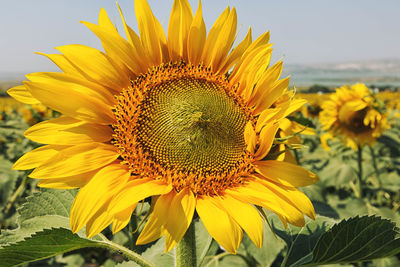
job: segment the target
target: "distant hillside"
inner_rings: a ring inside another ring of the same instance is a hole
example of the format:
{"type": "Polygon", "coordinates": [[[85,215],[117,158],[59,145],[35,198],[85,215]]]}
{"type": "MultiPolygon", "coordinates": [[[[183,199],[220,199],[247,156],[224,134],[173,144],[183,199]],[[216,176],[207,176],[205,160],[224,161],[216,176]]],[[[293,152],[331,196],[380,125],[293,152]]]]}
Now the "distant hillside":
{"type": "Polygon", "coordinates": [[[3,96],[8,96],[8,94],[6,92],[8,89],[21,84],[21,82],[19,81],[0,81],[0,97],[3,96]]]}
{"type": "Polygon", "coordinates": [[[16,86],[22,83],[22,81],[26,78],[23,76],[27,73],[13,72],[0,72],[0,96],[3,96],[7,95],[6,92],[9,88],[16,86]]]}
{"type": "Polygon", "coordinates": [[[300,65],[302,64],[291,65],[289,64],[284,67],[284,75],[291,75],[296,86],[310,86],[314,84],[318,84],[328,86],[338,86],[351,83],[362,82],[370,85],[381,86],[388,85],[398,87],[400,87],[400,59],[389,59],[385,60],[374,60],[334,63],[316,64],[300,65]]]}
{"type": "Polygon", "coordinates": [[[25,79],[26,72],[0,72],[0,82],[13,81],[23,81],[21,80],[25,79]]]}
{"type": "Polygon", "coordinates": [[[314,67],[325,69],[329,69],[341,71],[351,70],[366,71],[389,72],[400,72],[400,59],[383,59],[381,60],[374,60],[358,61],[338,63],[322,64],[315,65],[314,67]]]}

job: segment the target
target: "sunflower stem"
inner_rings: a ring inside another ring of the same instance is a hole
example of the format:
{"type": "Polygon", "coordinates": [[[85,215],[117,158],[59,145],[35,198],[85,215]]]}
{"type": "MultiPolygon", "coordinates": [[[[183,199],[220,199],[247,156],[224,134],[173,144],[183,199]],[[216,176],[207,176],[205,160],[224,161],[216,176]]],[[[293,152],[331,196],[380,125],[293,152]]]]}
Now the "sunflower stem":
{"type": "Polygon", "coordinates": [[[363,196],[363,184],[362,179],[363,175],[362,166],[362,146],[360,145],[358,145],[358,151],[357,149],[358,155],[357,159],[358,163],[358,173],[357,190],[357,196],[358,198],[362,198],[363,196]]]}
{"type": "Polygon", "coordinates": [[[196,257],[195,236],[195,230],[193,222],[192,222],[189,227],[184,236],[178,243],[176,246],[176,267],[196,266],[196,257]]]}
{"type": "Polygon", "coordinates": [[[298,152],[295,148],[293,151],[294,153],[295,159],[298,165],[302,165],[300,163],[300,160],[298,152]]]}
{"type": "Polygon", "coordinates": [[[100,234],[99,235],[103,240],[101,243],[103,247],[108,249],[112,251],[117,251],[121,253],[128,259],[138,264],[139,266],[144,267],[155,267],[155,265],[154,264],[150,262],[139,254],[123,246],[113,242],[108,239],[104,236],[104,235],[100,234]]]}
{"type": "Polygon", "coordinates": [[[28,177],[29,176],[24,176],[22,179],[21,183],[14,193],[13,194],[10,199],[7,205],[4,210],[4,214],[7,216],[14,204],[18,198],[24,191],[27,183],[28,177]]]}
{"type": "Polygon", "coordinates": [[[134,240],[133,235],[134,235],[133,231],[134,231],[133,224],[132,220],[134,220],[136,225],[136,217],[134,217],[132,216],[131,220],[129,222],[128,226],[128,230],[129,246],[130,250],[134,250],[135,245],[134,244],[134,240]]]}
{"type": "Polygon", "coordinates": [[[381,182],[379,168],[378,170],[376,158],[373,148],[370,145],[369,148],[371,154],[373,165],[375,172],[376,177],[378,181],[379,190],[377,196],[377,200],[380,206],[381,205],[382,205],[383,200],[382,199],[383,193],[381,189],[382,189],[382,185],[381,182]]]}

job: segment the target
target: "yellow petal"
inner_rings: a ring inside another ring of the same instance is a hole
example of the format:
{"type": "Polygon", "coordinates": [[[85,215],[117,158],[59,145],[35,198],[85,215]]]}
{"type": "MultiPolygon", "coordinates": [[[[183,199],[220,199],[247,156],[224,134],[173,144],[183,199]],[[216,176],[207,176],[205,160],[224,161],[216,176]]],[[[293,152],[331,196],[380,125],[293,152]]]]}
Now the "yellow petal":
{"type": "Polygon", "coordinates": [[[91,122],[105,124],[111,124],[114,119],[114,115],[112,111],[112,107],[108,105],[101,100],[90,95],[90,89],[88,89],[89,93],[84,93],[75,89],[84,89],[80,85],[71,83],[71,87],[69,87],[65,84],[57,82],[53,84],[45,82],[23,82],[26,86],[35,98],[36,98],[45,105],[68,116],[69,116],[91,122]]]}
{"type": "Polygon", "coordinates": [[[228,72],[231,68],[238,60],[243,54],[245,50],[249,47],[252,41],[252,34],[251,29],[250,27],[247,34],[240,44],[232,50],[228,57],[220,67],[217,71],[218,72],[223,74],[228,72]]]}
{"type": "Polygon", "coordinates": [[[243,55],[243,58],[245,58],[250,55],[248,54],[250,53],[254,50],[260,47],[268,44],[269,42],[270,36],[270,32],[268,31],[258,37],[246,50],[243,55]]]}
{"type": "Polygon", "coordinates": [[[108,55],[112,57],[122,71],[126,73],[129,77],[131,76],[129,70],[135,73],[139,73],[139,67],[141,64],[141,55],[136,53],[137,52],[136,48],[130,45],[125,39],[121,37],[113,23],[110,19],[107,13],[104,8],[102,8],[99,15],[98,22],[98,29],[97,33],[92,29],[91,29],[102,41],[103,46],[108,55]],[[124,58],[122,53],[126,53],[126,55],[130,54],[132,58],[124,58]],[[104,40],[108,38],[112,38],[112,43],[109,42],[109,40],[104,40]],[[99,35],[105,37],[103,39],[99,35]],[[129,69],[127,71],[126,67],[129,69]]]}
{"type": "Polygon", "coordinates": [[[276,120],[280,119],[281,117],[279,113],[280,112],[280,108],[274,108],[270,109],[265,109],[259,116],[257,120],[256,127],[256,131],[259,132],[260,132],[263,127],[268,125],[268,124],[272,123],[276,120]]]}
{"type": "Polygon", "coordinates": [[[256,153],[255,154],[255,158],[256,160],[260,160],[264,158],[268,153],[270,150],[277,132],[279,128],[279,124],[277,122],[276,124],[272,124],[264,127],[261,131],[259,136],[260,140],[260,145],[256,153]]]}
{"type": "Polygon", "coordinates": [[[285,133],[288,132],[292,133],[291,129],[292,127],[292,121],[286,118],[284,118],[279,121],[280,129],[284,131],[285,133]]]}
{"type": "Polygon", "coordinates": [[[294,99],[290,101],[289,107],[285,110],[284,117],[285,117],[296,111],[302,107],[303,105],[307,103],[308,102],[304,99],[294,99]]]}
{"type": "Polygon", "coordinates": [[[201,60],[205,65],[209,66],[211,63],[215,43],[221,33],[221,30],[229,16],[230,12],[230,8],[228,6],[224,11],[218,18],[210,30],[205,42],[201,60]]]}
{"type": "MultiPolygon", "coordinates": [[[[269,57],[272,51],[271,45],[266,44],[266,45],[261,46],[256,49],[252,50],[245,58],[242,54],[242,56],[240,60],[235,66],[230,76],[229,75],[230,83],[233,85],[240,81],[244,81],[248,78],[242,75],[250,73],[252,69],[256,69],[257,68],[252,65],[259,66],[259,62],[263,62],[261,64],[265,62],[265,59],[269,57]]],[[[252,85],[253,85],[255,81],[252,81],[252,85]]]]}
{"type": "Polygon", "coordinates": [[[114,214],[112,222],[113,223],[112,230],[113,234],[117,233],[118,232],[124,228],[129,222],[131,218],[132,214],[136,207],[136,205],[133,206],[122,211],[118,213],[114,214]]]}
{"type": "Polygon", "coordinates": [[[111,126],[89,123],[68,117],[61,116],[61,117],[42,122],[35,125],[28,129],[24,134],[30,140],[40,143],[64,145],[69,145],[96,142],[108,142],[112,137],[113,132],[111,126]]]}
{"type": "Polygon", "coordinates": [[[261,179],[256,179],[259,183],[263,184],[274,192],[277,198],[279,198],[283,201],[279,202],[288,206],[292,206],[296,208],[301,212],[305,214],[310,218],[315,219],[315,213],[313,205],[309,199],[306,195],[296,188],[288,187],[284,187],[268,181],[261,179]]]}
{"type": "Polygon", "coordinates": [[[41,179],[38,184],[39,187],[48,188],[67,189],[80,188],[86,185],[90,180],[99,170],[89,172],[80,174],[66,177],[56,178],[41,179]]]}
{"type": "Polygon", "coordinates": [[[200,62],[200,58],[202,54],[204,46],[206,39],[206,29],[202,13],[201,1],[199,0],[199,4],[196,13],[189,30],[188,37],[187,45],[188,57],[188,61],[197,66],[200,62]]]}
{"type": "Polygon", "coordinates": [[[86,94],[103,102],[110,105],[114,105],[115,103],[114,95],[106,88],[98,84],[91,82],[84,78],[80,78],[70,74],[53,72],[40,72],[36,73],[31,73],[25,76],[32,82],[35,83],[47,84],[47,86],[55,85],[64,87],[64,91],[69,90],[75,90],[82,93],[86,94]]]}
{"type": "Polygon", "coordinates": [[[257,142],[257,138],[256,133],[253,128],[252,123],[249,121],[246,125],[244,133],[245,141],[246,145],[247,143],[247,148],[246,148],[249,152],[254,153],[255,147],[257,142]]]}
{"type": "Polygon", "coordinates": [[[288,88],[289,82],[289,77],[288,77],[278,81],[277,81],[271,90],[265,91],[263,95],[256,101],[254,105],[255,109],[254,110],[254,114],[258,114],[262,112],[264,110],[268,108],[283,94],[284,90],[288,88]]]}
{"type": "Polygon", "coordinates": [[[252,206],[248,204],[238,200],[232,197],[225,193],[225,196],[221,198],[215,198],[220,206],[222,206],[227,212],[246,232],[257,247],[261,248],[263,240],[263,225],[261,217],[257,210],[252,206]]]}
{"type": "Polygon", "coordinates": [[[81,23],[88,27],[93,33],[97,35],[102,42],[105,51],[107,55],[111,57],[118,67],[123,73],[129,77],[135,76],[136,74],[140,73],[141,70],[139,62],[139,59],[135,57],[134,51],[131,45],[115,31],[111,32],[99,26],[92,23],[82,21],[81,23]]]}
{"type": "Polygon", "coordinates": [[[9,89],[7,92],[9,95],[18,101],[27,104],[40,104],[40,101],[33,97],[29,90],[23,85],[19,85],[9,89]]]}
{"type": "Polygon", "coordinates": [[[339,120],[348,124],[351,124],[351,119],[353,118],[353,114],[358,111],[364,109],[366,106],[367,108],[367,103],[361,100],[354,100],[346,103],[340,108],[339,115],[339,120]]]}
{"type": "Polygon", "coordinates": [[[112,223],[112,216],[106,212],[106,208],[107,204],[104,204],[102,208],[98,210],[96,214],[93,215],[91,219],[87,222],[86,227],[86,234],[88,238],[91,238],[98,234],[105,228],[112,223]]]}
{"type": "Polygon", "coordinates": [[[102,7],[99,14],[98,21],[99,26],[108,32],[116,32],[117,30],[113,23],[110,19],[105,9],[102,7]]]}
{"type": "MultiPolygon", "coordinates": [[[[124,186],[130,177],[130,173],[120,164],[112,164],[103,168],[97,173],[94,176],[84,187],[79,190],[79,192],[75,198],[71,210],[70,221],[71,225],[71,229],[74,233],[80,230],[104,204],[108,202],[118,190],[124,186]]],[[[106,212],[103,208],[102,214],[106,212]]]]}
{"type": "Polygon", "coordinates": [[[131,181],[126,184],[124,189],[122,190],[116,195],[111,203],[108,211],[112,214],[118,213],[126,209],[134,206],[140,201],[148,197],[158,195],[162,195],[167,193],[171,191],[172,187],[164,182],[159,180],[155,180],[150,178],[144,178],[140,179],[135,179],[131,181]]]}
{"type": "Polygon", "coordinates": [[[73,66],[71,62],[66,59],[64,55],[56,54],[48,54],[37,52],[36,53],[36,54],[45,56],[55,63],[63,72],[73,75],[80,78],[85,78],[80,71],[73,66]]]}
{"type": "Polygon", "coordinates": [[[251,203],[260,206],[264,207],[278,214],[285,214],[285,211],[281,207],[275,197],[271,197],[271,190],[270,190],[264,186],[257,183],[252,179],[242,186],[232,189],[225,190],[227,194],[245,203],[251,203]]]}
{"type": "Polygon", "coordinates": [[[284,160],[282,160],[288,163],[294,164],[298,164],[298,163],[295,158],[293,154],[290,150],[286,150],[284,154],[283,152],[284,156],[284,160]]]}
{"type": "Polygon", "coordinates": [[[310,135],[315,135],[315,130],[311,128],[300,124],[294,121],[290,121],[289,119],[285,118],[281,120],[280,119],[279,124],[281,129],[287,133],[287,135],[298,134],[298,133],[310,135]]]}
{"type": "Polygon", "coordinates": [[[168,27],[168,47],[170,55],[171,60],[175,61],[181,58],[187,58],[187,41],[189,32],[193,19],[193,15],[192,10],[187,0],[175,0],[173,4],[168,27]]]}
{"type": "Polygon", "coordinates": [[[83,76],[90,81],[98,83],[105,86],[114,92],[117,93],[123,88],[130,84],[130,80],[128,76],[118,71],[114,68],[110,58],[102,52],[94,48],[82,45],[68,45],[55,48],[60,51],[76,68],[80,70],[83,76]]]}
{"type": "Polygon", "coordinates": [[[232,189],[225,191],[230,195],[243,202],[247,202],[252,203],[270,210],[281,216],[288,222],[294,225],[299,226],[304,226],[304,222],[305,223],[303,214],[290,202],[288,202],[286,198],[282,198],[282,196],[278,194],[268,186],[266,186],[260,179],[256,178],[254,180],[250,180],[243,186],[232,189]]]}
{"type": "Polygon", "coordinates": [[[139,245],[148,243],[157,240],[165,234],[165,224],[167,223],[169,208],[173,200],[177,193],[173,190],[167,194],[159,196],[155,201],[154,208],[146,224],[138,238],[136,242],[139,245]]]}
{"type": "MultiPolygon", "coordinates": [[[[278,151],[281,152],[286,150],[286,145],[283,143],[282,143],[278,145],[278,151]]],[[[278,161],[285,161],[285,153],[281,153],[281,155],[280,153],[276,159],[278,161]]],[[[281,134],[282,136],[282,133],[281,134]]]]}
{"type": "Polygon", "coordinates": [[[211,197],[206,197],[202,198],[198,198],[196,205],[196,210],[204,225],[211,236],[227,251],[232,254],[236,254],[236,251],[243,237],[243,233],[240,227],[236,221],[232,219],[230,215],[221,208],[218,205],[215,200],[211,197]]]}
{"type": "Polygon", "coordinates": [[[29,176],[33,178],[48,178],[65,177],[91,171],[100,168],[109,164],[118,158],[120,156],[116,151],[115,146],[101,143],[92,143],[86,144],[76,145],[62,150],[54,156],[33,171],[29,176]]]}
{"type": "Polygon", "coordinates": [[[165,45],[166,47],[166,39],[164,31],[160,23],[155,17],[152,12],[146,0],[135,0],[135,11],[138,24],[139,31],[143,46],[146,50],[154,64],[158,65],[162,63],[164,58],[163,51],[165,45]]]}
{"type": "Polygon", "coordinates": [[[165,226],[165,230],[168,234],[166,236],[166,252],[170,251],[182,238],[189,226],[192,221],[193,216],[196,203],[195,197],[191,191],[187,189],[184,189],[177,194],[173,199],[170,206],[167,208],[169,209],[168,216],[165,226]]]}
{"type": "Polygon", "coordinates": [[[213,46],[211,54],[211,66],[213,70],[218,70],[220,66],[223,62],[228,54],[234,42],[236,35],[237,21],[237,17],[236,10],[237,9],[233,8],[230,13],[228,17],[218,33],[218,35],[213,46]]]}
{"type": "Polygon", "coordinates": [[[271,48],[271,45],[268,45],[270,35],[268,31],[257,38],[254,42],[250,44],[241,56],[234,68],[231,75],[232,78],[236,76],[238,76],[238,70],[242,69],[247,67],[248,63],[248,61],[252,59],[257,51],[260,50],[260,47],[267,47],[271,48]],[[250,55],[252,54],[253,56],[250,55]]]}
{"type": "Polygon", "coordinates": [[[139,37],[133,29],[127,25],[121,9],[118,3],[117,4],[117,5],[124,27],[125,32],[127,36],[128,40],[132,47],[134,52],[137,57],[138,63],[140,64],[142,72],[146,72],[147,70],[151,65],[151,63],[147,56],[147,55],[141,41],[139,37]]]}
{"type": "Polygon", "coordinates": [[[69,148],[66,146],[50,145],[47,145],[40,147],[33,150],[25,154],[15,162],[12,168],[12,169],[17,170],[26,170],[35,168],[41,165],[54,156],[58,154],[60,150],[67,148],[69,148]]]}
{"type": "Polygon", "coordinates": [[[263,45],[252,51],[242,62],[239,67],[235,66],[229,78],[230,80],[230,84],[234,85],[237,83],[239,83],[238,93],[242,95],[247,102],[251,95],[254,88],[254,84],[257,83],[256,76],[259,71],[265,69],[269,62],[271,57],[272,50],[271,45],[263,45]]]}
{"type": "MultiPolygon", "coordinates": [[[[244,52],[237,64],[235,66],[232,73],[232,77],[234,77],[238,74],[238,70],[245,68],[249,65],[249,59],[250,61],[255,57],[253,56],[259,52],[256,51],[260,51],[260,48],[265,47],[269,48],[271,51],[271,48],[272,44],[268,44],[270,36],[270,35],[269,31],[268,31],[257,38],[254,42],[250,44],[244,52]]],[[[262,61],[261,65],[266,65],[263,63],[268,63],[269,65],[269,60],[270,56],[269,54],[265,61],[262,61]]],[[[256,67],[255,70],[264,72],[265,68],[261,69],[256,67]]]]}
{"type": "Polygon", "coordinates": [[[266,70],[262,75],[259,81],[258,81],[250,98],[249,105],[255,105],[263,95],[268,95],[267,91],[273,89],[273,85],[279,78],[281,74],[282,70],[283,62],[279,61],[271,67],[266,70]]]}
{"type": "Polygon", "coordinates": [[[315,174],[299,166],[290,163],[273,160],[267,160],[263,161],[255,161],[254,165],[257,171],[263,176],[271,180],[286,186],[295,187],[301,187],[309,185],[316,183],[319,179],[315,174]]]}

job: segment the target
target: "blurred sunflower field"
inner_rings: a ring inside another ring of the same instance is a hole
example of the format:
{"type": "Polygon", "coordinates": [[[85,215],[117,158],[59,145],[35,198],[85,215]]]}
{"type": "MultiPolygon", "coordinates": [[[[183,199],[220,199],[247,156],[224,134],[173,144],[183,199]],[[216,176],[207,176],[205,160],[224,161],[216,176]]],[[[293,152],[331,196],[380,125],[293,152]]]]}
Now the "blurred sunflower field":
{"type": "MultiPolygon", "coordinates": [[[[324,103],[331,100],[335,92],[331,93],[296,93],[295,98],[308,100],[306,104],[288,117],[302,130],[289,132],[282,131],[280,139],[292,134],[301,139],[301,149],[292,150],[290,159],[318,175],[319,182],[303,188],[303,192],[311,199],[317,215],[315,220],[307,219],[304,227],[289,226],[285,229],[274,214],[265,214],[270,226],[264,226],[264,239],[262,248],[258,249],[246,234],[235,256],[225,252],[207,233],[200,221],[195,221],[197,266],[309,266],[329,264],[344,266],[400,266],[400,247],[398,228],[400,219],[400,91],[387,91],[371,94],[385,114],[385,124],[380,134],[371,141],[350,146],[340,138],[340,132],[331,132],[328,139],[322,137],[328,133],[319,120],[324,109],[324,103]]],[[[158,240],[146,245],[135,245],[134,241],[138,236],[136,228],[142,228],[150,206],[144,202],[124,230],[114,235],[107,227],[101,236],[105,238],[83,239],[63,231],[69,231],[69,211],[77,191],[56,189],[41,189],[36,186],[37,180],[28,178],[29,171],[11,171],[12,164],[25,153],[40,145],[24,138],[24,130],[36,123],[58,117],[58,113],[40,104],[29,105],[23,104],[3,94],[0,98],[0,205],[1,245],[19,242],[17,246],[0,248],[0,266],[11,266],[21,264],[27,266],[147,266],[128,261],[123,246],[127,247],[151,261],[157,266],[174,266],[174,250],[164,254],[163,240],[158,240]],[[50,229],[57,232],[52,238],[50,229]],[[113,245],[106,244],[107,237],[113,245]]]]}

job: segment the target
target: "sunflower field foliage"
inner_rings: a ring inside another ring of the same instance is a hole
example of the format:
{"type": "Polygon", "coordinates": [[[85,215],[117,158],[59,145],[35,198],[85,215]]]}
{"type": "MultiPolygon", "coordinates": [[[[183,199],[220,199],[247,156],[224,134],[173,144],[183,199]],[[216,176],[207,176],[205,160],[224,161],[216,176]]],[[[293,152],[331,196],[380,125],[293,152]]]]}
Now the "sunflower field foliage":
{"type": "Polygon", "coordinates": [[[145,0],[135,0],[135,6],[139,35],[128,26],[119,8],[124,29],[117,29],[103,8],[100,12],[98,24],[83,22],[101,41],[104,51],[80,45],[68,45],[56,48],[60,54],[42,54],[60,67],[60,72],[39,72],[26,75],[27,80],[9,90],[0,96],[0,267],[21,266],[161,266],[225,267],[230,266],[400,266],[400,91],[375,92],[364,84],[342,85],[328,93],[299,93],[289,85],[289,77],[282,77],[283,61],[271,62],[272,47],[269,31],[253,39],[251,28],[243,40],[236,40],[237,16],[235,8],[226,8],[210,30],[206,31],[201,3],[194,12],[186,0],[174,0],[166,34],[145,0]]]}

